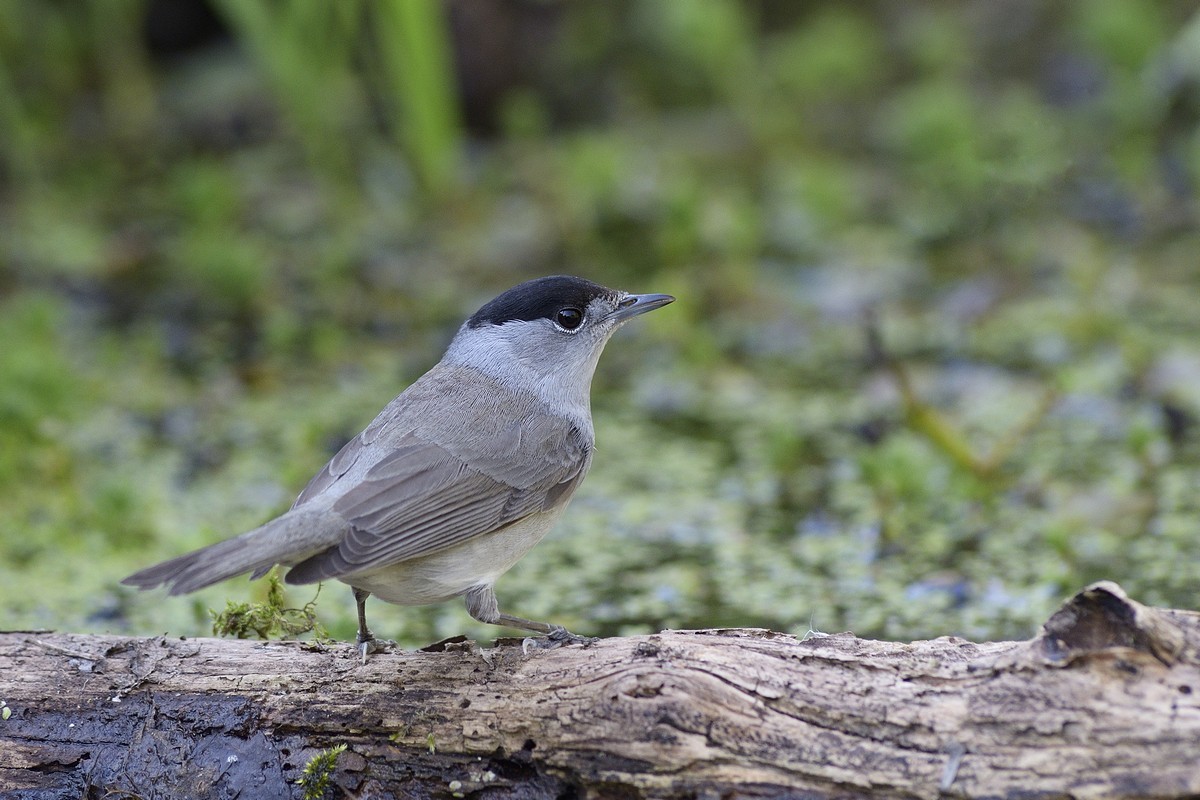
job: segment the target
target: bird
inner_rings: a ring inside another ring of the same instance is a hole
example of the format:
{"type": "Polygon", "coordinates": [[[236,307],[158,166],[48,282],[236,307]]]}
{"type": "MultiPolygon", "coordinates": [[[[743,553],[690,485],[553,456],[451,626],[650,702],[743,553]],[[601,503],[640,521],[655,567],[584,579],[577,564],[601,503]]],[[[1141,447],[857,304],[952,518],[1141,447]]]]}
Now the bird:
{"type": "Polygon", "coordinates": [[[501,612],[493,585],[551,530],[590,469],[595,439],[590,407],[591,382],[602,350],[615,331],[632,319],[676,300],[667,294],[631,294],[573,276],[555,275],[522,282],[483,305],[458,328],[441,360],[394,399],[311,478],[287,512],[246,533],[154,565],[122,579],[123,584],[146,590],[165,585],[169,595],[185,594],[245,573],[259,579],[277,565],[286,567],[285,583],[305,585],[333,578],[351,586],[358,610],[357,647],[365,664],[368,654],[384,648],[368,628],[364,607],[369,596],[403,606],[432,604],[463,596],[469,616],[481,622],[542,634],[541,646],[591,641],[556,625],[501,612]]]}

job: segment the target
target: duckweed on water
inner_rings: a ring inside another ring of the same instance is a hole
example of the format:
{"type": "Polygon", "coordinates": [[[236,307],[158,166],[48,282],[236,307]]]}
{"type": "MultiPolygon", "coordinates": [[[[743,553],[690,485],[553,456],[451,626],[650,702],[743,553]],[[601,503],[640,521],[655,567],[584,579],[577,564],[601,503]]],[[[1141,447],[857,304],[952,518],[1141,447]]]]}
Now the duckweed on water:
{"type": "MultiPolygon", "coordinates": [[[[169,601],[117,585],[134,569],[244,531],[283,511],[310,475],[393,396],[434,362],[462,319],[499,290],[535,274],[577,273],[632,290],[673,292],[680,302],[616,337],[601,360],[594,396],[598,448],[591,473],[558,528],[496,587],[506,608],[596,636],[675,627],[750,625],[904,638],[956,634],[979,638],[1028,636],[1062,597],[1095,578],[1113,578],[1146,602],[1196,608],[1200,549],[1200,229],[1194,203],[1200,173],[1188,87],[1197,19],[1189,4],[1090,0],[1065,14],[1030,6],[828,6],[722,3],[665,11],[655,3],[566,5],[538,23],[554,46],[491,107],[469,106],[472,143],[461,174],[432,191],[367,103],[348,109],[342,141],[274,116],[271,84],[238,49],[202,49],[186,62],[130,57],[149,104],[110,118],[130,97],[82,72],[95,43],[54,5],[1,7],[10,30],[73,31],[71,36],[0,41],[0,64],[17,64],[0,161],[16,178],[0,190],[0,497],[0,596],[7,626],[196,635],[209,630],[209,609],[238,609],[237,631],[270,632],[281,620],[254,608],[296,608],[277,583],[232,581],[169,601]],[[311,152],[341,145],[337,185],[310,165],[311,152]],[[1018,24],[1031,33],[1019,47],[1000,35],[1018,24]]],[[[374,603],[372,627],[411,646],[466,631],[484,639],[504,632],[469,620],[459,602],[409,610],[374,603]]],[[[342,585],[298,609],[304,627],[319,618],[339,640],[354,635],[354,602],[342,585]]],[[[365,92],[368,65],[345,61],[335,72],[365,92]]]]}

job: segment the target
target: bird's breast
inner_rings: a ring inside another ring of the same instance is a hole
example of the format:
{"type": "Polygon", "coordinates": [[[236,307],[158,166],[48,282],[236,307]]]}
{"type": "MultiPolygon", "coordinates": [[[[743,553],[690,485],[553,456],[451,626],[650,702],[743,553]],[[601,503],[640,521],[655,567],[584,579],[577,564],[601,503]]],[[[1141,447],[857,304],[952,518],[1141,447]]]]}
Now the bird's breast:
{"type": "Polygon", "coordinates": [[[462,543],[430,555],[398,563],[377,570],[341,576],[340,580],[356,588],[368,591],[382,600],[401,605],[420,605],[439,602],[458,596],[477,586],[492,585],[548,533],[565,508],[564,504],[549,511],[528,516],[494,532],[474,537],[462,543]]]}

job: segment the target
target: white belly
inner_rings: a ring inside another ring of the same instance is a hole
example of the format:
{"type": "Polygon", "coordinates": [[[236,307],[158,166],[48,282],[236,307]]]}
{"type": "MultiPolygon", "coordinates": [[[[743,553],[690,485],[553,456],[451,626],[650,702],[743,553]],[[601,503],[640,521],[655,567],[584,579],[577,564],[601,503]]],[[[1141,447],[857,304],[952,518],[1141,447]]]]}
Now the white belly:
{"type": "Polygon", "coordinates": [[[420,605],[440,602],[463,594],[473,587],[493,584],[546,535],[561,514],[565,504],[552,511],[533,515],[493,533],[475,537],[463,543],[431,555],[402,562],[374,571],[341,576],[339,580],[388,602],[401,605],[420,605]]]}

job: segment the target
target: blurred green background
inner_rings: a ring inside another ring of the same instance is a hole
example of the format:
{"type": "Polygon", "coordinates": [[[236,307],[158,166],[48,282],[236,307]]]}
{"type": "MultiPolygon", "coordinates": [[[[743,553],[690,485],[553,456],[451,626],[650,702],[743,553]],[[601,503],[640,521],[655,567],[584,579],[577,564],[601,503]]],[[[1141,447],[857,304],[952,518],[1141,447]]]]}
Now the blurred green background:
{"type": "MultiPolygon", "coordinates": [[[[672,292],[680,301],[621,332],[603,357],[593,392],[599,452],[562,525],[497,586],[507,610],[595,635],[735,625],[893,637],[1027,637],[1065,595],[1098,578],[1116,579],[1143,601],[1196,609],[1200,550],[1200,22],[1195,3],[1139,0],[799,3],[788,0],[341,0],[335,3],[246,0],[28,0],[0,6],[0,627],[139,633],[205,634],[211,608],[264,595],[264,585],[235,580],[184,598],[136,593],[117,584],[130,571],[245,530],[286,509],[309,475],[437,358],[460,322],[495,293],[531,276],[570,272],[633,291],[672,292]]],[[[454,602],[415,610],[371,604],[375,631],[414,645],[459,632],[493,638],[454,602]]],[[[335,637],[353,636],[350,590],[334,583],[322,591],[316,612],[335,637]]],[[[288,602],[303,606],[313,590],[291,587],[288,602]]]]}

